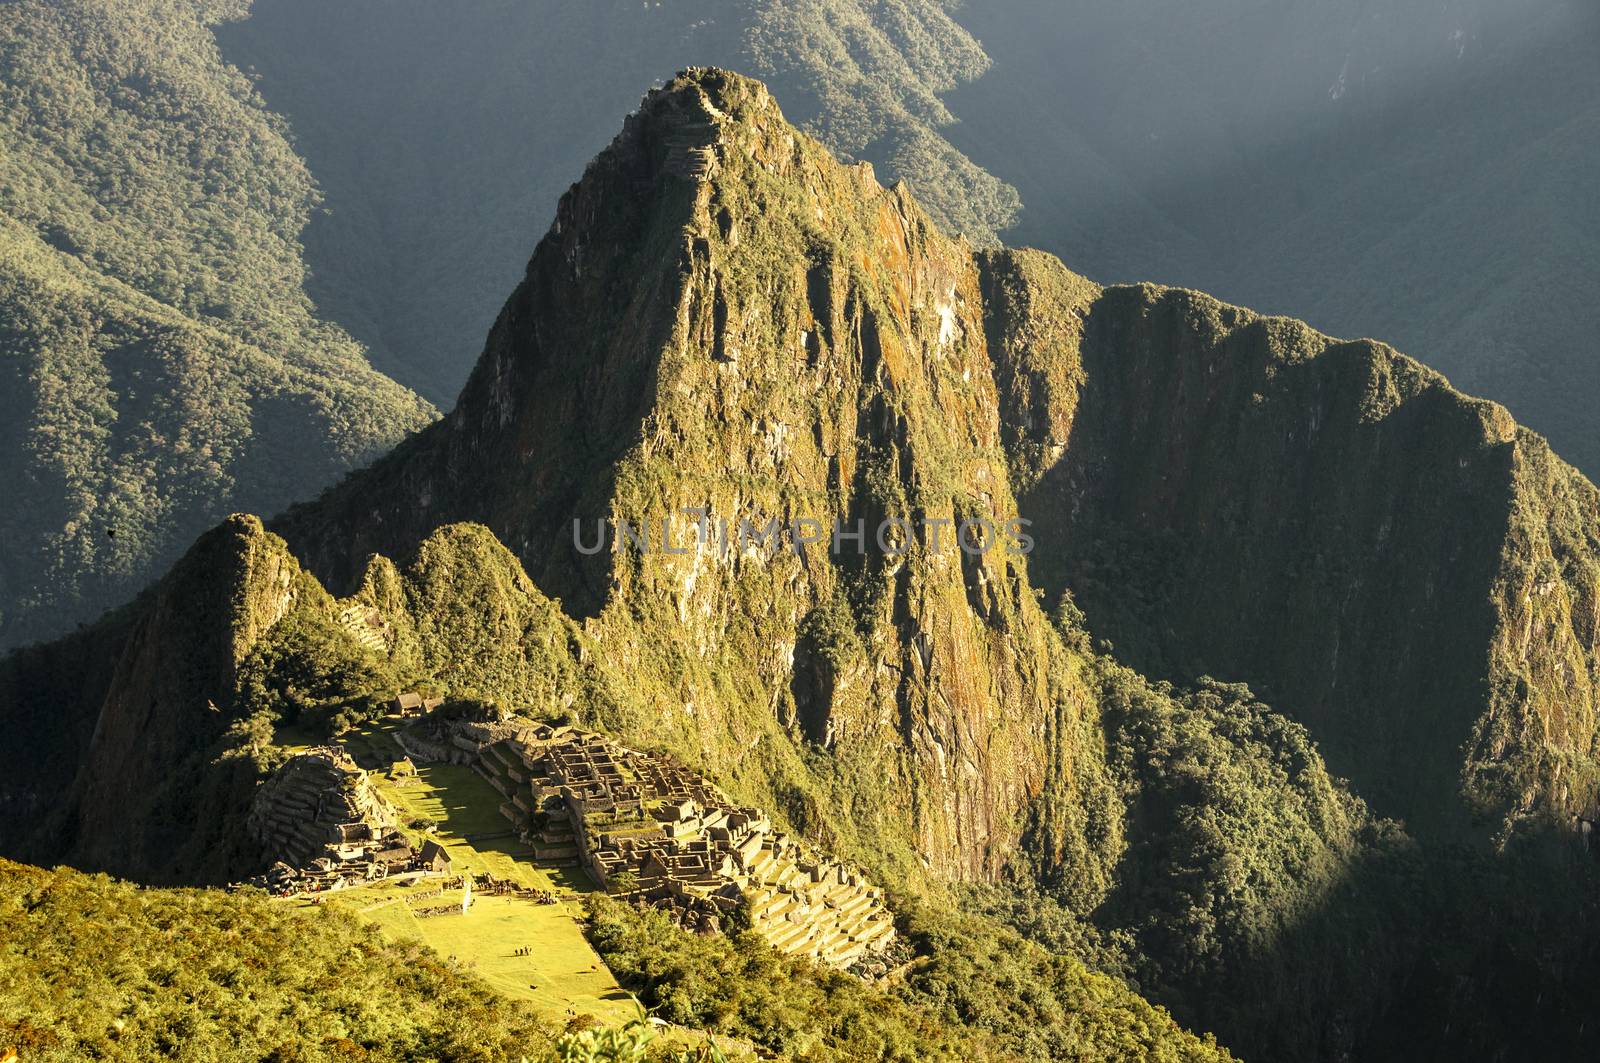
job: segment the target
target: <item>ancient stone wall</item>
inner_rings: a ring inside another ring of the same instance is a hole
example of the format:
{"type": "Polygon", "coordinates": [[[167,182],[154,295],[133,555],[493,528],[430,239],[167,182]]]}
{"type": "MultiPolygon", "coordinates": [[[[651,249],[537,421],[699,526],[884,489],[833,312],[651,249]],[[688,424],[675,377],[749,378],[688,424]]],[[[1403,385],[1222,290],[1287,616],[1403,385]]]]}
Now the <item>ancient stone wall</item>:
{"type": "Polygon", "coordinates": [[[515,721],[495,724],[459,723],[451,726],[451,749],[474,748],[473,766],[505,799],[499,809],[544,863],[578,865],[621,897],[670,910],[688,929],[719,931],[737,907],[745,903],[754,928],[778,949],[845,968],[892,942],[895,931],[881,891],[856,872],[778,830],[759,809],[734,805],[721,791],[671,757],[633,751],[592,732],[515,721]]]}

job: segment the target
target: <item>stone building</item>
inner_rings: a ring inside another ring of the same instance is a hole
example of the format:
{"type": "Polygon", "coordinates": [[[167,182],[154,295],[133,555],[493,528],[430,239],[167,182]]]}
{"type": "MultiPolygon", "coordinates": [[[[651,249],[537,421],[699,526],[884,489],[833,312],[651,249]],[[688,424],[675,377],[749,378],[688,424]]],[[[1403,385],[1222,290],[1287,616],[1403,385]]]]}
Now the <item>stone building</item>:
{"type": "Polygon", "coordinates": [[[397,815],[374,789],[366,773],[341,748],[320,747],[295,756],[270,776],[255,794],[247,823],[252,835],[262,846],[269,861],[327,878],[326,885],[380,877],[409,868],[416,856],[398,832],[397,815]]]}
{"type": "Polygon", "coordinates": [[[896,933],[881,891],[857,873],[777,829],[759,809],[734,805],[722,792],[669,755],[627,749],[597,734],[520,720],[452,723],[447,743],[455,760],[462,755],[504,798],[499,810],[531,845],[539,862],[582,866],[597,881],[625,898],[670,910],[686,928],[719,931],[739,904],[746,905],[753,927],[783,952],[810,956],[841,969],[888,946],[896,933]]]}
{"type": "Polygon", "coordinates": [[[423,843],[422,847],[417,855],[416,863],[419,868],[444,874],[449,874],[453,869],[453,861],[442,845],[435,840],[429,839],[423,843]]]}

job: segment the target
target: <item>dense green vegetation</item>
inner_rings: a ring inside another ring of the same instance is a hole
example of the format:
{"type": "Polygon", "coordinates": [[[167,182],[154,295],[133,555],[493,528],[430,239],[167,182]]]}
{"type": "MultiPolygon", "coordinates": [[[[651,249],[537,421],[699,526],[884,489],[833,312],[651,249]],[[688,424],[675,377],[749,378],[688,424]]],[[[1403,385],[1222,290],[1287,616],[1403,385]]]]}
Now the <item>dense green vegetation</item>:
{"type": "Polygon", "coordinates": [[[952,148],[943,135],[951,118],[937,95],[985,70],[982,49],[935,0],[722,0],[639,4],[636,0],[594,0],[581,4],[534,0],[343,0],[254,0],[249,19],[218,28],[227,58],[253,73],[268,104],[288,121],[326,199],[327,211],[314,217],[305,235],[317,304],[370,347],[375,365],[443,406],[455,398],[508,291],[517,283],[558,199],[648,90],[689,65],[718,65],[761,77],[772,85],[791,118],[845,156],[871,159],[885,178],[906,178],[925,206],[951,228],[987,243],[1017,214],[1016,194],[952,148]]]}
{"type": "Polygon", "coordinates": [[[1153,281],[1204,290],[1236,303],[1298,318],[1335,335],[1380,337],[1448,375],[1458,387],[1502,402],[1592,476],[1600,471],[1600,445],[1591,397],[1600,390],[1600,311],[1584,295],[1600,265],[1600,209],[1588,178],[1600,162],[1599,14],[1594,5],[1572,0],[1468,0],[1396,6],[1345,0],[1306,5],[1168,0],[991,0],[963,5],[955,14],[992,60],[988,74],[944,96],[959,121],[946,134],[969,158],[1019,189],[1026,207],[1005,242],[1048,249],[1103,283],[1153,281]]]}
{"type": "Polygon", "coordinates": [[[385,943],[375,930],[333,907],[295,911],[256,894],[148,889],[63,869],[48,871],[0,860],[0,1050],[14,1045],[23,1059],[51,1063],[84,1060],[264,1060],[279,1063],[348,1059],[404,1059],[456,1061],[554,1057],[552,1037],[522,1008],[498,997],[466,970],[417,945],[385,943]]]}
{"type": "Polygon", "coordinates": [[[234,701],[241,716],[264,720],[269,728],[288,725],[312,732],[334,733],[379,715],[399,691],[438,691],[464,706],[491,704],[547,719],[580,720],[591,726],[623,727],[623,685],[596,654],[580,652],[585,643],[576,624],[535,588],[515,558],[481,525],[449,525],[432,535],[403,570],[384,557],[374,557],[358,594],[336,603],[311,576],[305,574],[293,608],[244,658],[234,701]],[[359,642],[356,631],[378,632],[376,645],[359,642]]]}
{"type": "Polygon", "coordinates": [[[1594,654],[1600,508],[1594,487],[1498,406],[1454,392],[1443,378],[1379,343],[1334,341],[1295,321],[1265,318],[1196,293],[1143,286],[1097,290],[1042,256],[1004,252],[985,260],[991,342],[998,347],[1007,424],[1035,426],[1008,439],[1013,474],[1029,485],[1021,505],[1040,530],[1030,575],[1053,598],[1070,587],[1094,632],[1139,672],[1188,685],[1200,676],[1247,677],[1270,705],[1308,727],[1333,766],[1378,810],[1427,835],[1504,838],[1520,829],[1567,831],[1571,814],[1591,815],[1600,787],[1600,710],[1594,654]]]}
{"type": "MultiPolygon", "coordinates": [[[[1069,875],[1019,876],[1005,884],[960,890],[962,908],[1014,928],[1032,942],[1124,981],[1191,1028],[1209,1029],[1242,1057],[1280,1060],[1478,1058],[1492,1046],[1524,1059],[1579,1058],[1600,1042],[1588,1019],[1582,987],[1600,971],[1600,906],[1593,855],[1566,838],[1524,837],[1496,855],[1477,847],[1414,841],[1397,823],[1377,819],[1325,768],[1305,729],[1264,708],[1241,686],[1204,681],[1190,692],[1148,682],[1101,654],[1093,660],[1110,769],[1123,798],[1125,846],[1115,863],[1109,890],[1094,895],[1069,875]]],[[[1068,601],[1064,634],[1085,654],[1089,643],[1068,601]]]]}
{"type": "Polygon", "coordinates": [[[687,934],[656,911],[640,912],[598,896],[590,904],[590,937],[617,977],[657,1014],[674,1022],[736,1036],[790,1059],[929,1060],[1129,1060],[1194,1061],[1232,1058],[1209,1038],[1196,1038],[1114,979],[1091,973],[1076,959],[1049,953],[991,922],[915,909],[905,927],[921,955],[887,986],[877,986],[776,953],[755,933],[699,937],[687,934]]]}
{"type": "Polygon", "coordinates": [[[127,598],[232,508],[274,511],[426,423],[428,404],[371,370],[359,345],[312,313],[298,238],[315,201],[310,175],[245,79],[220,61],[208,24],[244,11],[236,2],[23,2],[0,7],[0,370],[0,487],[10,502],[0,523],[7,545],[0,567],[0,646],[56,633],[127,598]]]}

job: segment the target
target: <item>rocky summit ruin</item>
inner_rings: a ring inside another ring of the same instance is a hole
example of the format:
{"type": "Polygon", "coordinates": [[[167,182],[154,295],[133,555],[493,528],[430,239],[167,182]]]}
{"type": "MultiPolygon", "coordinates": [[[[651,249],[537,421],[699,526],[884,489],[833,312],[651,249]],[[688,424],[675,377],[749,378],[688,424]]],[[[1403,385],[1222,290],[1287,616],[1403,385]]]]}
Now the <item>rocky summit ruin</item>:
{"type": "Polygon", "coordinates": [[[415,852],[399,831],[395,811],[378,795],[367,774],[339,747],[324,746],[293,756],[264,783],[254,798],[247,825],[275,865],[274,883],[297,884],[310,888],[336,888],[351,882],[383,877],[414,862],[415,852]]]}
{"type": "MultiPolygon", "coordinates": [[[[599,884],[621,899],[667,911],[686,929],[720,933],[741,911],[754,929],[778,950],[846,969],[888,948],[895,938],[894,921],[880,889],[852,869],[779,830],[760,809],[736,805],[720,790],[670,756],[629,749],[597,733],[525,720],[448,720],[433,712],[393,736],[408,760],[468,764],[504,797],[499,810],[543,866],[580,866],[599,884]]],[[[339,888],[396,873],[441,873],[397,829],[397,815],[346,751],[329,745],[291,757],[259,790],[248,822],[275,868],[257,883],[281,894],[339,888]]]]}
{"type": "Polygon", "coordinates": [[[544,864],[581,866],[599,883],[620,897],[670,911],[685,927],[706,932],[720,931],[743,902],[753,928],[780,950],[844,968],[886,948],[894,940],[895,928],[881,891],[860,874],[780,831],[760,809],[737,806],[721,791],[671,757],[626,748],[596,733],[513,718],[497,722],[428,720],[405,734],[401,743],[413,757],[444,757],[472,765],[505,799],[499,809],[544,864]]]}

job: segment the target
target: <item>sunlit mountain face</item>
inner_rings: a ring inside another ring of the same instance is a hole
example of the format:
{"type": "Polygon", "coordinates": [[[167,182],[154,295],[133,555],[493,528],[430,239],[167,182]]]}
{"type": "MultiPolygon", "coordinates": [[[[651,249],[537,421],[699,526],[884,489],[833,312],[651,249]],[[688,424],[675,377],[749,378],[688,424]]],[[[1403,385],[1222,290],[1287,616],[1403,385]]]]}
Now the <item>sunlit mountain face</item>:
{"type": "Polygon", "coordinates": [[[576,171],[607,140],[610,118],[686,63],[728,64],[768,79],[799,123],[846,157],[870,160],[887,180],[905,179],[939,221],[979,242],[1039,245],[1097,281],[1149,280],[1191,286],[1347,336],[1379,336],[1449,375],[1455,384],[1502,401],[1587,471],[1600,468],[1600,438],[1584,397],[1600,386],[1600,310],[1577,294],[1591,265],[1600,212],[1587,179],[1599,161],[1600,15],[1582,0],[1455,0],[1432,4],[1231,2],[1197,5],[1161,0],[1116,4],[1003,0],[945,8],[926,2],[881,9],[847,0],[779,0],[676,6],[522,4],[258,1],[248,20],[219,28],[225,56],[256,73],[266,101],[286,116],[327,200],[306,231],[311,291],[324,311],[366,342],[376,365],[442,406],[453,400],[497,307],[488,294],[516,281],[524,248],[576,171]]]}
{"type": "Polygon", "coordinates": [[[1528,1061],[1600,1059],[1600,489],[1575,464],[1598,470],[1600,14],[1591,0],[1242,2],[991,0],[0,0],[0,648],[0,774],[0,1063],[183,1059],[879,1060],[1528,1061]]]}

